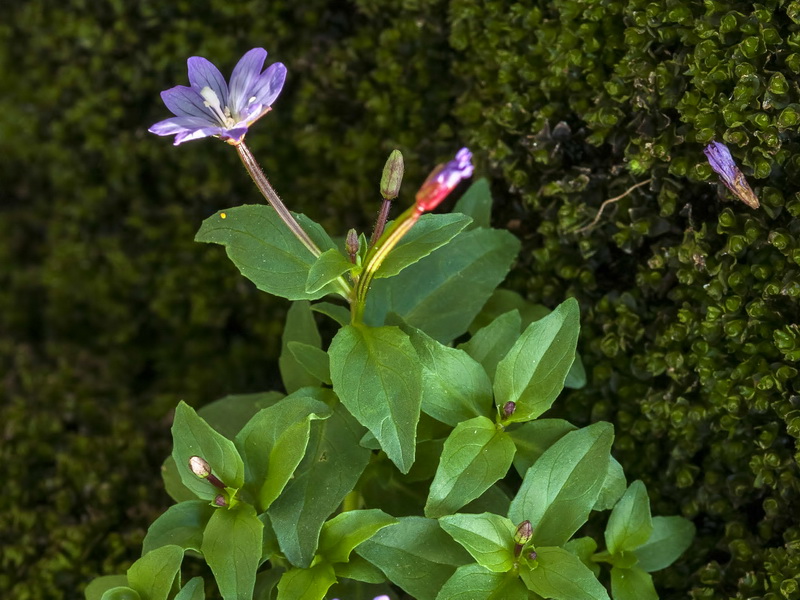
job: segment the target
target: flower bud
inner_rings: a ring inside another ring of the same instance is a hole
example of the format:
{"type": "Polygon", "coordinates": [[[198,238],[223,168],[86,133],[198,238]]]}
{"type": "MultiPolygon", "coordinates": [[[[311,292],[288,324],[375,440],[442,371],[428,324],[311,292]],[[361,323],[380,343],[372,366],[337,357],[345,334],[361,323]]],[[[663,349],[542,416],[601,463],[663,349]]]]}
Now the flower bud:
{"type": "Polygon", "coordinates": [[[456,187],[461,180],[471,176],[475,167],[471,164],[472,153],[466,148],[461,148],[453,160],[437,167],[427,178],[416,195],[416,212],[421,213],[432,210],[456,187]]]}
{"type": "Polygon", "coordinates": [[[515,412],[516,404],[512,401],[508,401],[503,405],[502,409],[503,419],[507,419],[515,412]]]}
{"type": "Polygon", "coordinates": [[[222,494],[218,494],[215,498],[214,500],[214,504],[219,507],[226,507],[228,504],[225,498],[222,494]]]}
{"type": "Polygon", "coordinates": [[[351,263],[356,264],[359,250],[360,247],[358,235],[355,229],[350,229],[347,234],[345,243],[349,258],[351,263]]]}
{"type": "Polygon", "coordinates": [[[192,456],[189,461],[190,470],[198,477],[202,479],[208,478],[211,474],[211,468],[208,462],[199,456],[192,456]]]}
{"type": "Polygon", "coordinates": [[[516,544],[524,545],[531,540],[533,532],[532,526],[530,520],[525,520],[518,526],[515,532],[514,536],[514,540],[516,544]]]}
{"type": "Polygon", "coordinates": [[[404,173],[404,163],[402,155],[399,150],[393,150],[390,155],[385,164],[382,175],[380,189],[382,197],[387,200],[394,200],[399,194],[400,189],[404,173]]]}
{"type": "Polygon", "coordinates": [[[536,552],[537,551],[530,551],[527,556],[529,560],[534,561],[532,560],[536,560],[537,556],[538,556],[536,552]]]}
{"type": "Polygon", "coordinates": [[[723,184],[734,194],[747,205],[754,209],[759,207],[759,200],[747,182],[744,175],[736,164],[727,146],[718,142],[712,141],[704,150],[709,163],[712,168],[718,175],[723,184]]]}

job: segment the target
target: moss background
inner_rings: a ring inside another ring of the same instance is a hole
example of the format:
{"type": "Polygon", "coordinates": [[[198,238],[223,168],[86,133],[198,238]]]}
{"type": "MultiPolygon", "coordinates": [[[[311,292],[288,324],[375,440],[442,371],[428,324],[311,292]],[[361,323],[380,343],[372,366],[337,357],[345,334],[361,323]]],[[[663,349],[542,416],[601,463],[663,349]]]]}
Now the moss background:
{"type": "Polygon", "coordinates": [[[180,398],[198,406],[227,393],[271,389],[285,303],[255,292],[218,249],[191,241],[202,219],[217,209],[259,200],[230,147],[211,140],[175,147],[145,130],[168,114],[157,92],[186,81],[185,58],[199,53],[229,71],[242,52],[261,44],[290,69],[286,86],[272,113],[247,138],[285,200],[338,232],[367,225],[378,205],[377,185],[384,158],[396,146],[406,155],[406,198],[431,165],[468,143],[497,195],[497,221],[519,235],[525,247],[508,286],[550,306],[573,294],[583,306],[582,351],[591,375],[591,385],[562,402],[562,414],[578,423],[607,418],[617,425],[615,452],[629,476],[647,482],[657,514],[684,514],[698,524],[698,542],[676,567],[656,577],[664,598],[800,598],[800,400],[797,365],[800,360],[800,143],[800,2],[769,0],[761,3],[678,0],[522,0],[199,1],[35,0],[0,5],[0,461],[3,485],[0,525],[0,596],[17,600],[80,598],[82,586],[95,574],[121,571],[136,557],[147,524],[168,505],[157,470],[168,449],[171,410],[180,398]],[[701,150],[713,138],[727,142],[763,201],[754,211],[717,186],[701,150]],[[576,234],[606,200],[649,178],[650,182],[608,206],[595,227],[576,234]]]}

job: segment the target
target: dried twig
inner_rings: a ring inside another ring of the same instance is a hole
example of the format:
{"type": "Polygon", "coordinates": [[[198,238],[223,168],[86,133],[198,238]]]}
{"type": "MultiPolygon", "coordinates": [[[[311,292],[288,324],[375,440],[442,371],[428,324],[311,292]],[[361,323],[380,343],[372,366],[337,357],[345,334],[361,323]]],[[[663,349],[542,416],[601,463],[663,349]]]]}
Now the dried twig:
{"type": "Polygon", "coordinates": [[[567,232],[570,234],[583,232],[595,226],[598,222],[606,206],[612,203],[620,200],[636,189],[651,182],[653,179],[648,179],[634,185],[618,196],[605,200],[601,205],[596,215],[590,223],[577,229],[567,232]]]}

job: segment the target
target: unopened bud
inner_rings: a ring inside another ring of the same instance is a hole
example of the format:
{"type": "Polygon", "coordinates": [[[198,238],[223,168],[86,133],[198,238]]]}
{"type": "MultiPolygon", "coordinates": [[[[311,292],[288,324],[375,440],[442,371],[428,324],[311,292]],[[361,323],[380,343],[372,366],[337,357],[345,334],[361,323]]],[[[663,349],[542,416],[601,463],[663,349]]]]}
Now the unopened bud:
{"type": "Polygon", "coordinates": [[[228,504],[225,498],[222,494],[220,494],[216,496],[214,500],[214,504],[219,507],[226,507],[228,504]]]}
{"type": "Polygon", "coordinates": [[[358,252],[360,247],[358,235],[355,229],[350,229],[347,234],[345,243],[349,258],[351,263],[356,264],[358,252]]]}
{"type": "Polygon", "coordinates": [[[537,551],[530,551],[527,556],[529,560],[536,560],[537,556],[538,556],[536,552],[537,551]]]}
{"type": "Polygon", "coordinates": [[[523,545],[530,541],[532,537],[533,531],[531,523],[529,520],[525,520],[518,526],[515,532],[514,536],[514,540],[516,544],[523,545]]]}
{"type": "Polygon", "coordinates": [[[456,187],[461,180],[471,176],[474,168],[471,162],[472,154],[467,148],[461,148],[453,160],[437,167],[427,178],[416,195],[416,212],[421,213],[432,210],[456,187]]]}
{"type": "Polygon", "coordinates": [[[192,456],[189,461],[190,470],[198,477],[202,479],[208,478],[211,474],[211,468],[208,462],[199,456],[192,456]]]}
{"type": "Polygon", "coordinates": [[[515,412],[516,406],[515,402],[511,401],[507,401],[502,408],[503,418],[507,419],[515,412]]]}
{"type": "Polygon", "coordinates": [[[393,150],[390,155],[385,164],[382,175],[380,189],[382,197],[387,200],[394,200],[399,194],[400,189],[404,173],[404,163],[402,155],[399,150],[393,150]]]}

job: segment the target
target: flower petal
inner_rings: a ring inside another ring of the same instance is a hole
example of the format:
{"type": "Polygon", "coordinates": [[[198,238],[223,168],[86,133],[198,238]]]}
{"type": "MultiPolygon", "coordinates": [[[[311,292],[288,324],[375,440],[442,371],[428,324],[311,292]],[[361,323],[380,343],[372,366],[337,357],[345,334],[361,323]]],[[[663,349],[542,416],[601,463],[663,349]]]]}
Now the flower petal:
{"type": "Polygon", "coordinates": [[[208,127],[209,125],[208,121],[195,117],[172,117],[159,122],[150,127],[148,131],[162,136],[169,135],[173,135],[188,131],[193,131],[208,127]]]}
{"type": "Polygon", "coordinates": [[[228,141],[231,140],[237,142],[241,142],[244,138],[249,128],[245,127],[238,127],[231,129],[224,130],[219,136],[222,140],[228,141]]]}
{"type": "Polygon", "coordinates": [[[174,140],[174,145],[178,145],[184,142],[211,136],[222,136],[225,132],[224,128],[218,127],[208,127],[204,128],[177,134],[174,140]]]}
{"type": "Polygon", "coordinates": [[[226,106],[228,101],[228,87],[224,78],[218,68],[205,58],[201,57],[190,57],[187,62],[188,66],[188,76],[192,87],[196,92],[200,93],[204,87],[209,87],[217,96],[222,107],[226,106]]]}
{"type": "Polygon", "coordinates": [[[255,98],[250,104],[258,103],[265,107],[271,106],[281,91],[285,81],[287,71],[285,66],[281,63],[274,63],[261,74],[255,84],[251,92],[251,98],[255,98]]]}
{"type": "Polygon", "coordinates": [[[206,119],[210,124],[217,125],[216,119],[211,112],[204,104],[204,99],[193,88],[185,86],[176,86],[165,91],[161,92],[161,97],[168,109],[174,114],[179,117],[191,117],[206,119]]]}
{"type": "Polygon", "coordinates": [[[242,57],[234,68],[230,81],[229,98],[229,106],[233,114],[238,114],[247,104],[249,98],[253,95],[250,93],[253,86],[258,79],[268,53],[262,48],[253,48],[242,57]]]}
{"type": "Polygon", "coordinates": [[[156,123],[147,130],[160,136],[175,135],[174,145],[178,145],[183,142],[215,135],[221,135],[225,130],[218,126],[210,126],[207,120],[194,117],[173,117],[156,123]]]}
{"type": "Polygon", "coordinates": [[[735,180],[738,169],[728,148],[724,144],[712,141],[704,150],[712,169],[728,183],[732,183],[735,180]]]}

